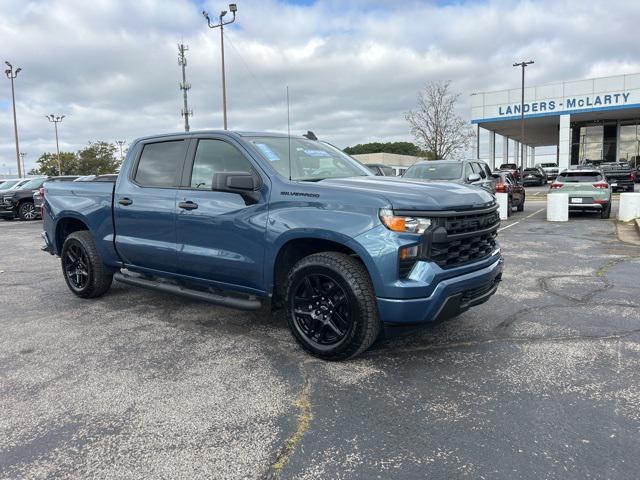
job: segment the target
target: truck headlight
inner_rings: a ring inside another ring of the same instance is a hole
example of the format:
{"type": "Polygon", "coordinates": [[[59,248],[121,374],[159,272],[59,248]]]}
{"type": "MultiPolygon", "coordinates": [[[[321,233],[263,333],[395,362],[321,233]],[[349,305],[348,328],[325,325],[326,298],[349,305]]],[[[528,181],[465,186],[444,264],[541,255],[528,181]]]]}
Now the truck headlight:
{"type": "Polygon", "coordinates": [[[391,209],[380,209],[380,218],[382,223],[389,229],[393,231],[400,232],[423,234],[431,224],[430,218],[416,217],[396,216],[391,209]]]}

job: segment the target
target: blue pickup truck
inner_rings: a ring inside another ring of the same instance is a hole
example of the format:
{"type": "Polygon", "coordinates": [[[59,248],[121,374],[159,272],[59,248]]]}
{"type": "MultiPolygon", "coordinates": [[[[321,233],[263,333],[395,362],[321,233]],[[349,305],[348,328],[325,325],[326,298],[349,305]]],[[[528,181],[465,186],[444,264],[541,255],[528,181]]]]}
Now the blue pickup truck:
{"type": "Polygon", "coordinates": [[[293,336],[307,352],[327,360],[348,359],[366,350],[386,327],[413,326],[453,317],[471,307],[484,302],[498,289],[503,263],[497,238],[499,218],[494,197],[478,187],[445,183],[421,183],[373,175],[368,169],[333,146],[310,136],[291,137],[268,133],[207,131],[146,137],[133,142],[115,182],[60,182],[44,184],[44,250],[61,257],[62,274],[71,292],[82,298],[95,298],[107,293],[113,280],[242,309],[284,308],[293,336]]]}

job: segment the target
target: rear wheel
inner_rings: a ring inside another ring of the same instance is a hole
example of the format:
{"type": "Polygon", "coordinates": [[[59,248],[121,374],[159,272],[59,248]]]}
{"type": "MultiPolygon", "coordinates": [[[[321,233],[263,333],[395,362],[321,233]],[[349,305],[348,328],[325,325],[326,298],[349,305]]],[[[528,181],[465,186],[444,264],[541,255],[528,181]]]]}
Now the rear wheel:
{"type": "Polygon", "coordinates": [[[93,298],[101,296],[109,290],[113,277],[113,271],[103,263],[91,234],[87,231],[77,231],[70,234],[65,240],[61,254],[61,264],[64,277],[69,288],[73,293],[82,298],[93,298]]]}
{"type": "Polygon", "coordinates": [[[513,208],[513,202],[511,197],[508,198],[507,211],[507,215],[508,217],[511,216],[513,208]]]}
{"type": "Polygon", "coordinates": [[[286,285],[287,317],[289,325],[294,337],[302,347],[311,354],[326,360],[344,360],[355,356],[363,352],[373,344],[381,331],[381,323],[378,316],[376,300],[368,273],[359,261],[345,254],[334,252],[326,252],[311,255],[299,261],[289,273],[286,285]]]}
{"type": "Polygon", "coordinates": [[[26,221],[33,220],[37,218],[37,212],[33,203],[34,202],[26,201],[19,205],[18,214],[19,218],[26,221]]]}
{"type": "Polygon", "coordinates": [[[606,206],[601,212],[601,218],[605,219],[609,219],[610,218],[611,210],[611,201],[609,201],[609,202],[606,206]]]}
{"type": "Polygon", "coordinates": [[[517,211],[520,212],[524,211],[525,199],[525,195],[524,192],[519,203],[517,207],[517,211]]]}

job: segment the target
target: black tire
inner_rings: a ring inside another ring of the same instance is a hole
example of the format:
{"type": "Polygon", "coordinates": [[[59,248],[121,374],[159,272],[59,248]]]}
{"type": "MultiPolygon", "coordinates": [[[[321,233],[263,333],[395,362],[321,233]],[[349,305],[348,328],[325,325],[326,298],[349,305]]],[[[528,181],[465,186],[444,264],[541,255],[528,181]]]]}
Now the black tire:
{"type": "Polygon", "coordinates": [[[379,336],[381,329],[381,323],[378,315],[376,299],[369,276],[364,266],[357,260],[345,254],[336,252],[324,252],[308,256],[299,261],[288,274],[285,289],[286,313],[289,326],[296,341],[309,353],[325,360],[336,361],[352,358],[367,350],[379,336]]]}
{"type": "Polygon", "coordinates": [[[510,196],[508,199],[507,212],[507,216],[510,217],[512,213],[513,208],[513,204],[512,199],[510,196]]]}
{"type": "Polygon", "coordinates": [[[610,200],[606,207],[602,210],[600,214],[602,219],[608,219],[610,218],[611,210],[611,202],[610,200]]]}
{"type": "Polygon", "coordinates": [[[100,297],[109,290],[113,279],[113,271],[103,263],[91,234],[87,231],[77,231],[72,233],[65,239],[61,254],[61,264],[64,278],[70,290],[80,298],[93,298],[100,297]]]}
{"type": "Polygon", "coordinates": [[[18,209],[18,216],[22,221],[28,221],[37,219],[38,215],[33,202],[29,201],[24,201],[26,202],[21,203],[18,209]]]}
{"type": "Polygon", "coordinates": [[[517,211],[519,212],[523,212],[524,210],[525,201],[526,195],[523,193],[521,200],[519,203],[517,207],[517,211]]]}

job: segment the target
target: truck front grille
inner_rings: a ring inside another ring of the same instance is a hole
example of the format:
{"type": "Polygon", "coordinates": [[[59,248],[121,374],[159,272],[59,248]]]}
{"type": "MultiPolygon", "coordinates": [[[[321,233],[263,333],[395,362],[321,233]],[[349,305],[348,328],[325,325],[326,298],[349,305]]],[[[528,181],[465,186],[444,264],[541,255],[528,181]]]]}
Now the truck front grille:
{"type": "Polygon", "coordinates": [[[487,257],[495,250],[497,243],[497,230],[500,224],[497,208],[489,212],[475,213],[464,212],[438,219],[439,227],[434,231],[429,255],[430,259],[443,268],[456,266],[487,257]]]}

